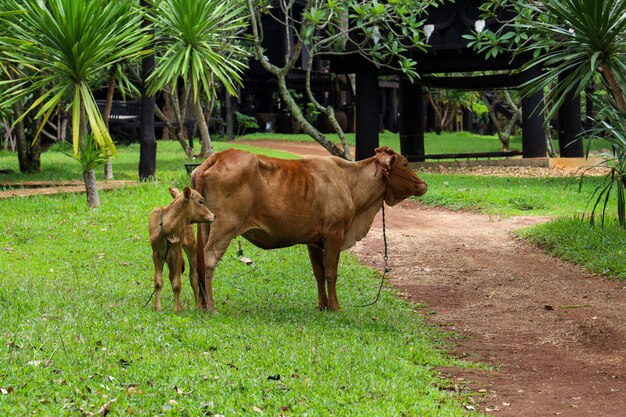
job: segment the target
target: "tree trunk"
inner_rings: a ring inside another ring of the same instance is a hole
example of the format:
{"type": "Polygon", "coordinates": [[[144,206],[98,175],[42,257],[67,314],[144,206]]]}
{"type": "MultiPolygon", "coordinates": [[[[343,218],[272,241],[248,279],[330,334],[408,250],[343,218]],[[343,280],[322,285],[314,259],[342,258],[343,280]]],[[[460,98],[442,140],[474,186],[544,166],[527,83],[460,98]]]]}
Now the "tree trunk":
{"type": "MultiPolygon", "coordinates": [[[[83,177],[89,208],[95,208],[99,207],[100,203],[99,197],[96,185],[96,180],[94,168],[84,170],[87,168],[83,165],[83,177]]],[[[84,141],[88,133],[86,110],[85,111],[84,101],[82,101],[80,107],[80,132],[81,136],[79,140],[84,141]]]]}
{"type": "Polygon", "coordinates": [[[281,74],[278,78],[279,91],[282,99],[284,100],[296,124],[299,129],[313,138],[333,155],[341,157],[345,159],[345,155],[336,145],[329,141],[326,137],[307,121],[302,112],[289,91],[286,82],[286,76],[281,74]]]}
{"type": "Polygon", "coordinates": [[[229,141],[234,139],[234,128],[233,117],[232,98],[228,91],[224,91],[225,95],[225,102],[226,124],[226,136],[229,141]]]}
{"type": "Polygon", "coordinates": [[[607,65],[602,65],[602,71],[605,76],[606,82],[619,110],[626,113],[626,99],[624,93],[621,88],[615,76],[611,67],[607,65]]]}
{"type": "MultiPolygon", "coordinates": [[[[103,113],[103,120],[106,128],[109,129],[109,124],[110,116],[112,108],[113,97],[115,89],[116,81],[116,76],[115,67],[113,67],[109,75],[109,80],[104,110],[103,113]]],[[[105,165],[104,166],[104,180],[112,180],[113,178],[112,158],[109,156],[105,165]]]]}
{"type": "Polygon", "coordinates": [[[85,172],[83,172],[83,176],[86,190],[88,204],[90,208],[96,208],[100,206],[100,201],[96,185],[95,171],[92,169],[85,172]]]}
{"type": "Polygon", "coordinates": [[[193,107],[194,117],[195,117],[199,132],[201,141],[201,148],[200,155],[202,158],[206,158],[210,156],[212,152],[212,146],[207,123],[205,118],[203,112],[202,106],[199,94],[197,94],[193,107]]]}
{"type": "MultiPolygon", "coordinates": [[[[149,54],[142,59],[141,72],[141,96],[140,119],[140,127],[139,131],[140,137],[140,155],[138,167],[138,174],[140,181],[146,181],[149,179],[154,178],[156,170],[156,161],[157,145],[154,127],[155,101],[155,97],[148,94],[147,89],[146,81],[153,70],[155,65],[155,58],[153,54],[149,54]]],[[[150,3],[145,0],[141,0],[139,4],[143,7],[152,7],[150,3]]],[[[145,16],[141,24],[144,26],[151,24],[145,16]]]]}
{"type": "Polygon", "coordinates": [[[305,80],[305,85],[307,94],[309,101],[313,104],[316,109],[326,116],[332,127],[339,137],[343,147],[343,157],[348,160],[352,160],[349,144],[348,143],[343,130],[337,121],[334,110],[332,106],[322,106],[316,99],[311,88],[311,82],[312,60],[311,58],[307,64],[305,80]]]}
{"type": "MultiPolygon", "coordinates": [[[[29,115],[15,126],[16,144],[18,153],[18,157],[20,172],[25,173],[41,172],[40,158],[41,154],[40,143],[39,137],[32,141],[26,136],[26,130],[24,125],[25,121],[31,120],[29,115]]],[[[20,104],[15,104],[14,107],[15,114],[19,115],[22,111],[22,108],[20,104]]],[[[36,129],[29,129],[32,131],[36,129]]]]}

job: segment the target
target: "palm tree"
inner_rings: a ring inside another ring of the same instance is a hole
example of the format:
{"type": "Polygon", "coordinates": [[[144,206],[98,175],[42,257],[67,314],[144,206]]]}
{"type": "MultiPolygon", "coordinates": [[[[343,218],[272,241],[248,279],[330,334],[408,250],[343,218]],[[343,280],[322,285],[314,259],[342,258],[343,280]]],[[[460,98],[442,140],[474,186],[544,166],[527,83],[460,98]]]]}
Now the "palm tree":
{"type": "Polygon", "coordinates": [[[236,84],[241,82],[241,74],[246,66],[244,62],[248,54],[239,44],[241,33],[246,27],[247,20],[246,9],[240,0],[163,0],[155,3],[153,19],[156,30],[156,66],[149,79],[152,94],[169,86],[173,90],[178,89],[178,79],[182,79],[186,89],[190,89],[193,113],[197,123],[202,143],[201,156],[208,156],[211,152],[211,141],[206,120],[203,114],[201,97],[203,93],[208,99],[214,92],[213,76],[220,81],[231,96],[236,94],[236,84]]]}
{"type": "MultiPolygon", "coordinates": [[[[133,0],[50,0],[46,1],[4,0],[4,6],[24,13],[0,17],[13,38],[12,42],[0,41],[5,46],[17,43],[17,47],[3,48],[2,53],[7,61],[26,69],[17,80],[6,92],[10,102],[15,102],[34,93],[36,100],[25,110],[18,120],[35,111],[41,127],[59,107],[68,104],[72,114],[72,137],[75,156],[80,157],[79,149],[81,138],[85,136],[90,128],[95,142],[106,158],[115,154],[115,147],[97,105],[92,92],[103,71],[116,63],[132,59],[146,53],[143,48],[149,44],[150,37],[141,27],[142,14],[133,0]]],[[[87,191],[96,189],[87,183],[87,178],[95,178],[93,174],[85,176],[87,191]]]]}

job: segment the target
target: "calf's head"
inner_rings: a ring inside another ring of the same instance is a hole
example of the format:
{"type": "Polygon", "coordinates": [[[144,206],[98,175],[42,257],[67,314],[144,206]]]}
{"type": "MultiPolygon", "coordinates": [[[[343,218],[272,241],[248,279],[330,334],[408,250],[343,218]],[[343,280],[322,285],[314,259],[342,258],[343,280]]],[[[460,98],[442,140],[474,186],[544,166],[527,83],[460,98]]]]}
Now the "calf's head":
{"type": "Polygon", "coordinates": [[[376,163],[382,167],[384,179],[387,183],[387,187],[384,197],[385,202],[390,206],[394,205],[411,196],[420,196],[426,193],[428,189],[427,184],[414,173],[405,157],[398,153],[387,147],[376,148],[376,163]]]}
{"type": "Polygon", "coordinates": [[[170,193],[175,200],[179,199],[181,214],[187,219],[189,223],[206,223],[214,221],[215,217],[214,213],[211,212],[206,205],[203,196],[198,192],[188,187],[184,187],[182,194],[176,187],[170,187],[169,189],[170,193]]]}

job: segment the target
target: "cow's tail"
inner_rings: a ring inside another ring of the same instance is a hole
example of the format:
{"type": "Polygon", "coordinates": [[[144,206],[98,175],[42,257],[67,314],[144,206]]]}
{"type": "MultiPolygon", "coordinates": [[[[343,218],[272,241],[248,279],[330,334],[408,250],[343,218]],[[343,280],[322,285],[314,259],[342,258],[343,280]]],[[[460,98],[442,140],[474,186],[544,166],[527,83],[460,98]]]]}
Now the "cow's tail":
{"type": "MultiPolygon", "coordinates": [[[[204,249],[205,243],[203,233],[204,224],[199,223],[197,227],[197,240],[196,249],[197,253],[196,259],[197,265],[196,269],[198,276],[198,281],[199,289],[202,299],[202,305],[204,309],[208,308],[207,302],[205,282],[206,267],[204,257],[204,249]]],[[[204,172],[210,168],[215,162],[216,158],[213,157],[206,160],[191,173],[191,184],[193,189],[194,189],[204,196],[203,190],[204,186],[204,172]]]]}

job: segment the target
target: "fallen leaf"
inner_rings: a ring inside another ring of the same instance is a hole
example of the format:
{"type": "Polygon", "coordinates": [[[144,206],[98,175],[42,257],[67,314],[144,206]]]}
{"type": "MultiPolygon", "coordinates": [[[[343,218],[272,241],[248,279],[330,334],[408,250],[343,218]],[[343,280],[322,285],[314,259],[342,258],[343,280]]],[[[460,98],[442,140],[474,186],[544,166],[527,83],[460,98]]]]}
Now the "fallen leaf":
{"type": "Polygon", "coordinates": [[[113,399],[102,405],[98,412],[100,416],[106,416],[109,412],[113,403],[117,400],[113,399]]]}
{"type": "Polygon", "coordinates": [[[255,406],[254,407],[253,405],[252,410],[260,414],[264,414],[264,411],[261,409],[255,406]]]}

